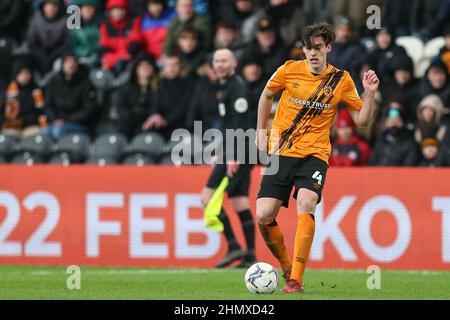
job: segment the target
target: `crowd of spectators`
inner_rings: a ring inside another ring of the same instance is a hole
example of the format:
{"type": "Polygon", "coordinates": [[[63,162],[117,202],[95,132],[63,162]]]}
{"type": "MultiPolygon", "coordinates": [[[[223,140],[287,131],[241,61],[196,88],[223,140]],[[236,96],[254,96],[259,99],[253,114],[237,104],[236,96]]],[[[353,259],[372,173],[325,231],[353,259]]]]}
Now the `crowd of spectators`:
{"type": "Polygon", "coordinates": [[[374,69],[382,81],[377,97],[377,119],[370,127],[363,130],[357,129],[342,105],[332,131],[333,152],[329,164],[339,166],[450,166],[450,0],[360,0],[102,0],[1,0],[0,5],[0,119],[2,133],[18,140],[41,133],[57,141],[68,133],[77,132],[87,134],[93,139],[105,133],[119,132],[129,139],[143,132],[159,132],[167,141],[173,129],[184,128],[192,131],[194,120],[202,121],[203,130],[221,127],[217,106],[217,79],[211,67],[212,52],[219,48],[230,48],[238,59],[238,71],[248,84],[251,92],[250,105],[255,125],[258,99],[267,81],[276,69],[287,60],[304,58],[300,35],[303,27],[314,22],[327,21],[335,26],[336,41],[329,55],[330,63],[351,73],[361,96],[363,92],[361,80],[364,71],[374,69]],[[417,66],[403,46],[396,44],[396,38],[413,35],[425,43],[437,37],[443,37],[445,42],[438,54],[431,58],[424,75],[417,79],[417,66]],[[371,30],[366,27],[367,9],[371,4],[381,7],[381,28],[371,30]],[[76,5],[80,10],[66,12],[69,5],[76,5]]]}

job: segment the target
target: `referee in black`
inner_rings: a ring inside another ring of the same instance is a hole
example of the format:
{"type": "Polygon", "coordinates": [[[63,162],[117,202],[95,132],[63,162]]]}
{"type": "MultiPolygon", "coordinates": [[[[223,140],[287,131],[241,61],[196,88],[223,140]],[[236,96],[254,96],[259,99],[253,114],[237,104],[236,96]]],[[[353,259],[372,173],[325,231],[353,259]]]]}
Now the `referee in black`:
{"type": "Polygon", "coordinates": [[[219,80],[219,86],[217,94],[218,110],[222,120],[223,148],[224,152],[215,165],[206,186],[202,192],[201,199],[205,208],[215,190],[227,174],[230,178],[229,184],[226,191],[231,200],[234,211],[238,214],[244,232],[247,248],[246,253],[237,241],[226,213],[222,207],[219,217],[224,226],[223,232],[228,244],[228,251],[224,259],[216,264],[216,268],[224,268],[237,260],[242,260],[236,267],[246,268],[256,262],[255,253],[255,241],[254,220],[250,210],[248,195],[250,183],[250,177],[252,166],[249,162],[249,142],[245,138],[244,147],[238,150],[236,138],[226,140],[226,129],[239,129],[246,130],[251,128],[251,120],[249,108],[249,89],[243,79],[236,73],[237,61],[232,51],[225,49],[218,49],[213,56],[213,68],[219,80]],[[236,157],[240,157],[245,156],[244,163],[237,161],[236,157]]]}

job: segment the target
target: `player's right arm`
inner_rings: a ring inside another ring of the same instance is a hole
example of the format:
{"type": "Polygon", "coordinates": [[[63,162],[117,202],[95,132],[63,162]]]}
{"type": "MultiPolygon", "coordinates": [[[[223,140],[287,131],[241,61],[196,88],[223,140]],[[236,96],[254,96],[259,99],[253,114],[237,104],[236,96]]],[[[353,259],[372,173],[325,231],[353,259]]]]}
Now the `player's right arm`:
{"type": "Polygon", "coordinates": [[[276,93],[284,89],[285,85],[285,65],[290,63],[293,61],[287,61],[284,65],[280,66],[270,79],[267,84],[260,97],[258,105],[257,131],[256,138],[256,144],[258,149],[264,152],[267,152],[267,125],[276,93]]]}
{"type": "Polygon", "coordinates": [[[264,151],[262,152],[267,152],[267,125],[271,111],[275,94],[275,93],[270,90],[265,88],[261,94],[258,106],[257,129],[256,144],[259,150],[264,151]]]}

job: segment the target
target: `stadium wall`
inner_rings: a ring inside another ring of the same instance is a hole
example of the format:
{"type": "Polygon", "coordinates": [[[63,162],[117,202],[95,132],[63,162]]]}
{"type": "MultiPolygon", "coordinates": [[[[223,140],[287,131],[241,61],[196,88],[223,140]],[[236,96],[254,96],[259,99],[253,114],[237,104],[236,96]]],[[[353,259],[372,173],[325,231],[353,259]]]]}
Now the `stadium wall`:
{"type": "MultiPolygon", "coordinates": [[[[199,195],[210,173],[210,167],[167,167],[161,166],[139,167],[115,166],[110,167],[78,166],[63,167],[49,166],[30,166],[0,166],[0,264],[85,265],[161,267],[213,267],[225,254],[225,243],[219,233],[204,228],[199,195]]],[[[367,268],[370,264],[392,269],[450,270],[450,169],[392,168],[331,168],[328,173],[323,198],[316,212],[316,233],[310,259],[310,268],[367,268]]],[[[295,200],[291,200],[289,209],[282,209],[277,220],[283,229],[288,248],[291,253],[296,224],[295,200]]],[[[276,264],[257,231],[257,256],[259,260],[276,264]]],[[[253,170],[250,198],[254,212],[261,168],[253,170]]],[[[240,242],[244,245],[244,240],[238,219],[227,201],[225,206],[232,219],[232,224],[240,242]]]]}

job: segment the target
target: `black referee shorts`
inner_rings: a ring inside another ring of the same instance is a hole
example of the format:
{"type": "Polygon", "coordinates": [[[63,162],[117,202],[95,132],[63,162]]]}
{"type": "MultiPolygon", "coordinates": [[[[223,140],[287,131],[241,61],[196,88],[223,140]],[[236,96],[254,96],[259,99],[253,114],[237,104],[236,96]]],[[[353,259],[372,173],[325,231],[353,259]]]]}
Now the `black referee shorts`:
{"type": "MultiPolygon", "coordinates": [[[[229,198],[241,196],[248,196],[250,184],[250,176],[253,165],[246,164],[240,165],[234,176],[230,179],[229,184],[226,190],[229,198]]],[[[212,189],[216,189],[227,173],[227,168],[226,164],[216,164],[211,174],[207,183],[207,187],[212,189]]]]}
{"type": "Polygon", "coordinates": [[[320,159],[312,156],[305,158],[297,158],[293,157],[279,156],[279,169],[277,173],[273,175],[265,175],[263,176],[259,192],[257,198],[265,198],[263,197],[275,198],[283,201],[283,206],[287,208],[288,207],[289,199],[293,186],[295,186],[295,191],[293,196],[296,200],[298,191],[301,187],[317,193],[319,197],[318,204],[321,200],[322,191],[325,181],[326,174],[328,167],[327,163],[320,159]]]}

